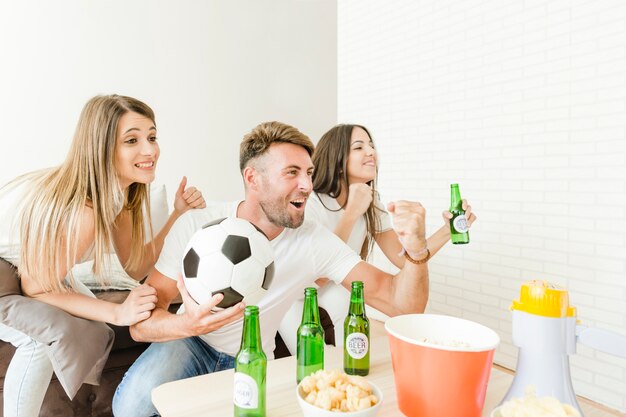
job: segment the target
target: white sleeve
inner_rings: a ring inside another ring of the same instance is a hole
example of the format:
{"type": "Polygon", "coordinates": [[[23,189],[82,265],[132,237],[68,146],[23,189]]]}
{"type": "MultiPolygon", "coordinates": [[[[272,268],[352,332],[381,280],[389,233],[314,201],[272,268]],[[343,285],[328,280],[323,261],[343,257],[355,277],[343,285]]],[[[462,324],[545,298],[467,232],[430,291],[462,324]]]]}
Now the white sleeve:
{"type": "Polygon", "coordinates": [[[362,260],[350,247],[334,234],[324,227],[317,225],[312,233],[311,246],[311,253],[315,261],[317,276],[328,278],[339,284],[341,283],[350,272],[362,260]]]}
{"type": "Polygon", "coordinates": [[[382,233],[389,230],[393,230],[393,226],[392,224],[391,217],[387,211],[386,212],[385,206],[379,198],[376,203],[377,208],[381,209],[377,213],[379,217],[380,223],[380,228],[377,233],[382,233]]]}
{"type": "Polygon", "coordinates": [[[174,224],[165,238],[162,250],[158,259],[155,265],[155,269],[165,276],[170,278],[176,280],[179,274],[182,274],[182,260],[186,246],[193,235],[203,225],[196,225],[191,211],[188,211],[179,218],[174,224]]]}

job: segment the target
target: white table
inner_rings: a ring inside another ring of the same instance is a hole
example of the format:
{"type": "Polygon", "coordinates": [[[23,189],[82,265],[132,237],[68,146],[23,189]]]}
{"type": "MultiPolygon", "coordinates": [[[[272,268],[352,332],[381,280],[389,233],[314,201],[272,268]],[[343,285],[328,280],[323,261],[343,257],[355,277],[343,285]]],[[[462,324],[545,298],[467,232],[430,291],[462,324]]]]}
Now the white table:
{"type": "MultiPolygon", "coordinates": [[[[233,369],[210,374],[163,384],[152,391],[152,400],[160,414],[165,417],[233,416],[232,396],[233,388],[233,369]]],[[[267,379],[267,417],[290,417],[302,415],[295,395],[296,385],[295,375],[296,363],[295,357],[289,357],[268,362],[267,379]]],[[[390,417],[403,417],[397,406],[396,394],[388,342],[382,323],[372,320],[371,341],[370,373],[366,378],[374,383],[383,391],[384,399],[379,416],[390,417]]],[[[484,408],[483,417],[488,417],[492,409],[500,402],[511,383],[513,376],[508,373],[494,367],[491,372],[484,408]]],[[[342,349],[326,346],[325,355],[325,369],[342,368],[343,354],[342,349]]],[[[622,415],[604,410],[587,401],[580,401],[585,417],[609,417],[622,415]]]]}

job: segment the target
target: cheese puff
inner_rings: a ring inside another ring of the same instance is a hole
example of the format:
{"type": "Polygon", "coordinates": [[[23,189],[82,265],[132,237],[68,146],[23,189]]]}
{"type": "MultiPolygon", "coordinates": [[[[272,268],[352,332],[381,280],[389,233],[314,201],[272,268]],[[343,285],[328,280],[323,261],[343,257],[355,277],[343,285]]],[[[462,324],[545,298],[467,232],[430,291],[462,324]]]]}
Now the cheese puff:
{"type": "Polygon", "coordinates": [[[317,385],[316,378],[312,376],[307,376],[301,381],[300,385],[304,393],[309,393],[317,390],[316,383],[317,385]]]}
{"type": "Polygon", "coordinates": [[[362,398],[359,399],[359,403],[357,408],[358,410],[362,410],[368,408],[370,408],[372,405],[369,396],[368,397],[362,398]]]}
{"type": "Polygon", "coordinates": [[[362,390],[370,392],[372,391],[370,384],[368,383],[366,379],[360,376],[349,376],[347,380],[351,383],[349,384],[355,385],[361,388],[362,390]]]}
{"type": "Polygon", "coordinates": [[[346,389],[346,394],[347,398],[363,398],[369,395],[369,392],[362,389],[358,386],[352,385],[348,385],[346,389]]]}
{"type": "Polygon", "coordinates": [[[314,404],[316,406],[322,408],[326,410],[330,410],[331,408],[332,402],[330,396],[330,394],[326,391],[320,391],[318,394],[314,404]]]}
{"type": "Polygon", "coordinates": [[[312,391],[314,392],[310,392],[305,398],[305,401],[309,403],[314,405],[317,397],[317,391],[312,391]]]}

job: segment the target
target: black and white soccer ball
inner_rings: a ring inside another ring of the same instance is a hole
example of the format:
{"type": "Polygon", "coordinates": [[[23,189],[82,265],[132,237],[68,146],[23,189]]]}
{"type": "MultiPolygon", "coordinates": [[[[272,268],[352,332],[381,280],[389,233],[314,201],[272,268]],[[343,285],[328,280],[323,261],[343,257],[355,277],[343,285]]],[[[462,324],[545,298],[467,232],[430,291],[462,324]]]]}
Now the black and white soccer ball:
{"type": "Polygon", "coordinates": [[[184,282],[188,292],[195,301],[200,304],[207,303],[216,293],[222,293],[225,298],[215,307],[219,309],[228,308],[243,300],[248,305],[256,305],[266,293],[271,284],[274,273],[273,250],[270,242],[264,233],[250,222],[236,217],[227,217],[209,223],[193,235],[185,250],[182,265],[184,282]]]}

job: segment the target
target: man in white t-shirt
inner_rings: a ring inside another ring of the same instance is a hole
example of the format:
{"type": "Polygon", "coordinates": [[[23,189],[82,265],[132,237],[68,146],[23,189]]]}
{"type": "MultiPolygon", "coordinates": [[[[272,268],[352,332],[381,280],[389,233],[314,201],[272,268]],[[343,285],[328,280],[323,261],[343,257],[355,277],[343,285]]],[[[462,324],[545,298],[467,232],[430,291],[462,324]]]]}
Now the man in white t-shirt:
{"type": "Polygon", "coordinates": [[[274,338],[282,317],[296,298],[319,277],[326,277],[350,289],[352,281],[361,280],[367,289],[367,303],[391,315],[424,311],[428,298],[428,270],[426,262],[429,257],[424,231],[425,210],[419,203],[404,201],[392,202],[387,209],[393,217],[393,225],[406,251],[407,263],[397,275],[392,276],[361,260],[358,255],[329,230],[314,223],[304,221],[305,206],[312,189],[311,177],[313,170],[311,158],[314,147],[309,138],[293,127],[277,122],[261,123],[244,137],[240,147],[240,166],[245,188],[245,200],[239,203],[212,206],[205,209],[188,212],[177,221],[167,237],[159,259],[146,282],[157,290],[158,302],[150,318],[131,327],[131,334],[135,340],[155,342],[133,364],[118,387],[113,402],[114,416],[149,416],[158,414],[150,399],[152,389],[166,382],[231,368],[240,343],[244,303],[216,312],[211,311],[223,298],[219,293],[207,304],[199,305],[190,298],[181,279],[181,261],[185,247],[192,235],[205,224],[219,217],[236,216],[252,222],[267,235],[273,247],[275,271],[271,287],[259,304],[263,350],[271,357],[274,349],[274,338]],[[183,301],[182,311],[175,315],[168,312],[169,305],[180,291],[183,301]]]}

